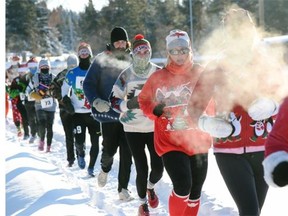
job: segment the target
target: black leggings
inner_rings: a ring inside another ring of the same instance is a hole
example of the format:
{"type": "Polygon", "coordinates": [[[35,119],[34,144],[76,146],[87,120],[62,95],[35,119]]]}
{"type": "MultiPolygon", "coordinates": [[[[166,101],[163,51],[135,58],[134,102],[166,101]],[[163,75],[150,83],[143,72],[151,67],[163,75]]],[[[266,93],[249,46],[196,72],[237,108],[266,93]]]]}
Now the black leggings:
{"type": "Polygon", "coordinates": [[[26,109],[21,100],[19,100],[17,104],[17,109],[19,110],[22,120],[22,126],[24,130],[24,136],[28,136],[30,135],[29,132],[29,126],[28,117],[26,109]]]}
{"type": "Polygon", "coordinates": [[[25,108],[28,114],[29,115],[27,115],[30,128],[31,132],[31,134],[32,136],[36,136],[37,130],[38,132],[38,126],[36,114],[35,105],[35,101],[25,101],[25,108]]]}
{"type": "Polygon", "coordinates": [[[77,156],[85,157],[83,156],[85,156],[86,144],[85,145],[86,137],[86,128],[88,128],[88,130],[90,137],[91,147],[89,152],[90,158],[88,168],[94,168],[99,152],[99,144],[100,128],[100,124],[92,117],[91,113],[75,113],[73,116],[73,120],[75,139],[75,145],[77,152],[77,156]]]}
{"type": "Polygon", "coordinates": [[[221,173],[226,185],[238,208],[240,216],[256,216],[260,215],[261,210],[265,200],[268,189],[268,186],[265,181],[263,176],[264,176],[262,164],[264,157],[264,152],[257,152],[255,153],[237,154],[233,154],[215,153],[216,160],[221,173]]]}
{"type": "Polygon", "coordinates": [[[136,183],[138,196],[142,199],[146,197],[147,186],[148,172],[148,165],[147,156],[145,150],[146,145],[149,152],[150,158],[150,165],[151,169],[149,177],[149,181],[154,184],[158,182],[161,178],[163,174],[164,169],[163,164],[161,157],[159,157],[155,151],[154,144],[154,132],[148,133],[125,132],[125,134],[134,159],[137,174],[136,179],[136,183]]]}
{"type": "Polygon", "coordinates": [[[55,112],[51,112],[43,110],[37,110],[36,112],[38,125],[39,129],[38,129],[40,140],[43,141],[45,140],[45,136],[46,134],[46,138],[47,146],[51,146],[53,135],[53,127],[55,112]]]}
{"type": "Polygon", "coordinates": [[[67,156],[67,161],[73,163],[75,159],[74,141],[74,137],[73,128],[74,130],[73,121],[73,117],[69,113],[62,109],[60,109],[60,116],[61,120],[65,135],[66,148],[67,156]]]}
{"type": "Polygon", "coordinates": [[[200,154],[189,156],[182,152],[173,151],[167,153],[162,156],[165,168],[172,182],[174,191],[177,195],[181,196],[185,196],[189,195],[189,199],[195,200],[200,198],[201,194],[202,187],[206,178],[208,165],[208,154],[200,154]]]}
{"type": "Polygon", "coordinates": [[[101,167],[104,172],[109,172],[112,167],[114,156],[116,153],[119,146],[119,154],[120,156],[118,178],[118,191],[121,192],[122,188],[127,189],[130,177],[131,168],[132,162],[132,157],[131,152],[126,139],[122,123],[118,122],[111,122],[107,123],[102,123],[102,133],[103,139],[102,146],[103,144],[101,162],[101,167]]]}

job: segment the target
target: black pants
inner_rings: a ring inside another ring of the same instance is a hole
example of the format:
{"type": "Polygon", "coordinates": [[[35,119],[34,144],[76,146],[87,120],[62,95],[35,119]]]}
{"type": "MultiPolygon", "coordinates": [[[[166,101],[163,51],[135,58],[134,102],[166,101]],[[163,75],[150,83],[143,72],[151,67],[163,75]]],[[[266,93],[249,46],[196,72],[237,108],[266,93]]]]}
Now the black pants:
{"type": "Polygon", "coordinates": [[[35,105],[35,101],[25,101],[25,108],[28,114],[29,115],[27,115],[30,128],[31,132],[30,130],[32,136],[36,136],[37,130],[38,132],[38,127],[36,114],[35,105]]]}
{"type": "Polygon", "coordinates": [[[18,100],[17,106],[16,104],[18,110],[19,110],[22,120],[22,125],[24,132],[24,136],[28,136],[30,135],[29,130],[29,124],[28,119],[27,112],[24,105],[21,100],[18,100]]]}
{"type": "Polygon", "coordinates": [[[165,168],[171,180],[173,185],[173,189],[177,195],[184,196],[189,195],[189,199],[194,200],[199,199],[201,195],[202,187],[206,178],[208,165],[208,154],[200,154],[189,156],[182,152],[173,151],[167,153],[162,156],[165,168]]]}
{"type": "Polygon", "coordinates": [[[64,129],[66,146],[67,160],[68,162],[73,163],[75,159],[74,141],[74,137],[73,128],[74,130],[73,123],[73,116],[66,112],[65,110],[61,109],[60,110],[60,116],[63,128],[64,129]]]}
{"type": "Polygon", "coordinates": [[[265,200],[268,189],[268,187],[264,179],[264,173],[262,165],[262,162],[264,158],[264,152],[258,152],[254,153],[239,154],[233,154],[215,153],[216,160],[221,173],[224,180],[228,189],[234,200],[238,208],[239,214],[242,216],[256,216],[260,215],[261,210],[265,200]]]}
{"type": "Polygon", "coordinates": [[[91,115],[91,113],[75,113],[73,116],[73,120],[75,139],[75,144],[78,156],[85,157],[85,153],[86,147],[85,143],[86,137],[86,128],[88,128],[88,130],[90,137],[91,147],[89,152],[90,158],[88,168],[94,168],[99,152],[99,144],[100,128],[100,124],[96,121],[94,119],[91,115]]]}
{"type": "Polygon", "coordinates": [[[53,135],[53,126],[55,114],[55,112],[51,112],[42,110],[36,110],[36,113],[38,125],[38,129],[40,140],[43,141],[45,140],[45,136],[46,134],[46,138],[47,146],[51,146],[53,135]]]}
{"type": "Polygon", "coordinates": [[[149,133],[145,133],[125,132],[126,137],[134,159],[137,174],[136,179],[136,184],[138,196],[142,199],[146,197],[147,186],[148,172],[148,163],[145,148],[146,145],[149,152],[150,158],[150,165],[151,169],[149,177],[149,181],[154,184],[158,182],[161,178],[163,174],[163,163],[161,157],[159,157],[155,151],[154,144],[154,132],[149,133]]]}
{"type": "Polygon", "coordinates": [[[130,150],[126,140],[124,131],[123,126],[120,122],[111,122],[107,123],[102,123],[103,148],[102,149],[101,166],[103,171],[108,172],[111,170],[113,162],[113,158],[117,151],[119,146],[119,152],[120,156],[118,178],[118,189],[119,193],[122,189],[127,189],[130,177],[131,168],[132,162],[132,158],[130,150]]]}

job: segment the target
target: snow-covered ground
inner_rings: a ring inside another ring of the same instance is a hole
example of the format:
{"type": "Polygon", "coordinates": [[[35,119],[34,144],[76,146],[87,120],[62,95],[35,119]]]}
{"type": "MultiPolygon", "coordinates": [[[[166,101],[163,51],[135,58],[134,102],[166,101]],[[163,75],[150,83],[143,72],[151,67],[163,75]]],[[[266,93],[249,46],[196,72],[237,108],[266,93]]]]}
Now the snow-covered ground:
{"type": "MultiPolygon", "coordinates": [[[[107,185],[103,188],[99,188],[97,184],[97,178],[87,178],[87,170],[80,170],[76,164],[71,168],[66,167],[67,163],[66,158],[66,153],[64,141],[65,139],[58,111],[55,113],[54,134],[51,153],[38,152],[37,148],[37,144],[28,144],[27,142],[19,141],[16,136],[16,130],[13,124],[10,110],[6,123],[5,142],[1,144],[5,146],[4,156],[5,160],[4,168],[6,175],[5,189],[6,191],[6,213],[0,215],[39,216],[59,215],[60,216],[73,215],[80,216],[84,215],[89,216],[136,216],[139,204],[137,197],[135,182],[135,166],[132,167],[129,189],[132,195],[135,199],[129,202],[123,202],[118,199],[117,186],[118,162],[118,154],[116,155],[112,170],[109,174],[107,185]]],[[[237,216],[237,209],[220,175],[212,151],[209,154],[209,164],[208,175],[203,188],[199,216],[237,216]]],[[[271,188],[269,192],[262,212],[262,216],[288,216],[288,211],[287,199],[288,193],[288,188],[277,189],[271,188]]],[[[160,200],[160,206],[156,209],[151,209],[151,215],[168,216],[168,199],[172,186],[166,172],[163,177],[156,187],[156,191],[160,200]]],[[[99,173],[100,163],[100,151],[95,167],[96,175],[99,173]]],[[[87,147],[86,162],[88,162],[89,156],[90,141],[87,138],[87,147]]]]}

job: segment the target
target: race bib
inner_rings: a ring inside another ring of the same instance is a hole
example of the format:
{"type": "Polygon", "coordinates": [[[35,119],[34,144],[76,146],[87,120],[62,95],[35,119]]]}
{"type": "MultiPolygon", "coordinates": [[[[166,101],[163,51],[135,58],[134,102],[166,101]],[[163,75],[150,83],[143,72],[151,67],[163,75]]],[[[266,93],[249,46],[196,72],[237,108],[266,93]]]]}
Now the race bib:
{"type": "Polygon", "coordinates": [[[19,93],[20,100],[23,101],[25,100],[25,94],[21,92],[22,93],[19,93]]]}
{"type": "Polygon", "coordinates": [[[43,108],[47,108],[52,107],[53,103],[53,98],[51,97],[47,97],[49,98],[45,98],[41,100],[41,107],[43,108]]]}
{"type": "Polygon", "coordinates": [[[83,84],[85,77],[78,77],[80,76],[76,77],[75,84],[76,89],[83,89],[83,84]]]}

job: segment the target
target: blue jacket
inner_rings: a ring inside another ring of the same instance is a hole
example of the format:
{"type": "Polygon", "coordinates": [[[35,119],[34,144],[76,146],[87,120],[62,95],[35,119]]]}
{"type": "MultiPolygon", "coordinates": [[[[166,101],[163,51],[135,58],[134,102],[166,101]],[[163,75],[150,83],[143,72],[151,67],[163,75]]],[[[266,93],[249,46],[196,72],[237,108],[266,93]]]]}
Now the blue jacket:
{"type": "MultiPolygon", "coordinates": [[[[83,87],[84,93],[92,107],[93,105],[93,101],[97,98],[107,101],[109,101],[110,96],[113,86],[119,75],[119,74],[131,64],[129,60],[129,54],[125,60],[120,60],[115,57],[111,52],[102,52],[96,56],[93,62],[89,68],[83,83],[83,87]]],[[[100,122],[115,122],[119,121],[119,113],[115,112],[112,108],[107,112],[99,113],[93,106],[92,112],[95,119],[100,122]]]]}

